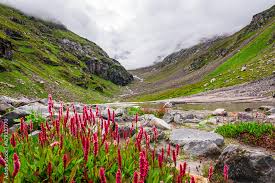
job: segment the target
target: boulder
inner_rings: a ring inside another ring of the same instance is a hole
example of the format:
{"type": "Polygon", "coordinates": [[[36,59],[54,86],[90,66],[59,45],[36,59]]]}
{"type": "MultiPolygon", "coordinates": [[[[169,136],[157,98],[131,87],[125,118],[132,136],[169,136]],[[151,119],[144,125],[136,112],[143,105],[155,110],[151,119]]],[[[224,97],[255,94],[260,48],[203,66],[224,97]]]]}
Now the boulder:
{"type": "Polygon", "coordinates": [[[170,125],[163,120],[154,116],[155,115],[150,114],[146,114],[142,116],[144,123],[146,123],[146,127],[147,126],[153,127],[154,126],[159,129],[166,130],[170,130],[172,129],[170,125]]]}
{"type": "Polygon", "coordinates": [[[16,108],[16,109],[8,113],[7,113],[0,118],[3,119],[8,119],[8,126],[11,127],[15,121],[14,120],[19,118],[24,117],[30,114],[30,112],[16,108]]]}
{"type": "Polygon", "coordinates": [[[172,113],[168,112],[166,112],[163,117],[163,119],[166,123],[170,123],[174,121],[174,115],[172,113]]]}
{"type": "Polygon", "coordinates": [[[274,108],[274,106],[260,106],[259,109],[265,111],[267,111],[271,109],[272,108],[274,108]]]}
{"type": "Polygon", "coordinates": [[[215,157],[221,154],[221,149],[214,143],[210,141],[203,141],[195,142],[197,141],[192,141],[192,142],[185,144],[183,148],[184,152],[186,152],[193,156],[200,157],[215,157]]]}
{"type": "Polygon", "coordinates": [[[246,183],[273,183],[275,179],[275,161],[270,154],[268,155],[262,152],[248,150],[236,145],[229,145],[224,149],[217,162],[214,169],[222,174],[224,164],[227,164],[229,168],[228,176],[235,182],[246,183]]]}
{"type": "Polygon", "coordinates": [[[175,105],[171,102],[167,102],[162,106],[165,108],[171,108],[175,105]]]}
{"type": "Polygon", "coordinates": [[[252,121],[254,118],[252,114],[253,113],[243,112],[238,112],[237,115],[238,119],[242,121],[252,121]]]}
{"type": "Polygon", "coordinates": [[[9,134],[11,134],[15,132],[20,128],[20,124],[14,124],[13,126],[9,128],[9,134]]]}
{"type": "Polygon", "coordinates": [[[267,112],[271,114],[274,114],[275,112],[275,107],[270,109],[267,111],[267,112]]]}
{"type": "Polygon", "coordinates": [[[125,113],[126,115],[126,111],[127,112],[125,108],[117,108],[115,111],[115,115],[116,117],[123,116],[125,113]]]}
{"type": "Polygon", "coordinates": [[[36,103],[31,103],[27,105],[21,106],[16,109],[18,109],[29,112],[29,113],[34,112],[43,114],[48,113],[48,106],[46,106],[38,102],[34,102],[36,103]]]}
{"type": "Polygon", "coordinates": [[[267,119],[272,120],[270,121],[275,121],[275,114],[272,114],[268,116],[267,115],[267,119]]]}
{"type": "Polygon", "coordinates": [[[32,137],[38,136],[41,131],[40,130],[36,130],[32,132],[28,135],[32,137]]]}
{"type": "Polygon", "coordinates": [[[221,135],[217,134],[218,133],[204,131],[195,129],[182,128],[180,129],[173,129],[171,134],[170,137],[170,142],[175,145],[178,144],[182,146],[186,144],[192,143],[197,142],[195,143],[208,142],[212,142],[219,146],[223,145],[224,141],[224,139],[221,135]]]}
{"type": "Polygon", "coordinates": [[[227,116],[227,114],[226,110],[222,108],[220,108],[216,109],[215,111],[213,111],[212,115],[217,116],[227,116]]]}
{"type": "Polygon", "coordinates": [[[10,110],[13,110],[13,106],[10,104],[4,103],[0,103],[0,115],[4,114],[10,110]]]}
{"type": "Polygon", "coordinates": [[[29,103],[32,101],[28,99],[23,97],[24,98],[16,99],[5,96],[1,96],[0,99],[0,103],[13,105],[11,106],[16,107],[18,107],[29,104],[29,103]]]}

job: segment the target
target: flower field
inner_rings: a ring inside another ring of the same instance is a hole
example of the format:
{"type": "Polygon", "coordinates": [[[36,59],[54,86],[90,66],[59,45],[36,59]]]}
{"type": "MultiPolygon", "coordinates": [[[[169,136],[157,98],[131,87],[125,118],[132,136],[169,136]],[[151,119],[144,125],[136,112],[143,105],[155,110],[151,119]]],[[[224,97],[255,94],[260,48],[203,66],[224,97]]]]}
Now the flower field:
{"type": "MultiPolygon", "coordinates": [[[[1,179],[3,182],[5,167],[8,163],[8,182],[99,182],[103,183],[108,182],[117,182],[115,183],[128,182],[138,183],[147,182],[189,182],[193,183],[196,182],[195,178],[189,174],[186,162],[178,165],[177,161],[180,151],[180,147],[169,145],[162,147],[158,147],[158,132],[157,128],[153,127],[153,136],[148,135],[142,126],[138,127],[137,120],[132,122],[132,127],[129,129],[120,128],[114,120],[115,115],[113,111],[108,110],[108,120],[104,120],[98,107],[93,108],[83,107],[83,113],[78,114],[73,105],[69,108],[64,108],[61,103],[59,111],[54,111],[52,98],[49,95],[48,106],[50,116],[49,120],[41,123],[39,129],[42,131],[36,136],[28,135],[35,130],[32,121],[27,122],[22,118],[20,124],[20,129],[9,136],[9,145],[8,150],[9,158],[7,163],[5,160],[3,151],[3,124],[1,124],[1,144],[0,171],[1,179]],[[176,169],[176,165],[181,168],[176,169]]],[[[212,165],[209,169],[209,179],[210,181],[213,173],[212,165]]]]}

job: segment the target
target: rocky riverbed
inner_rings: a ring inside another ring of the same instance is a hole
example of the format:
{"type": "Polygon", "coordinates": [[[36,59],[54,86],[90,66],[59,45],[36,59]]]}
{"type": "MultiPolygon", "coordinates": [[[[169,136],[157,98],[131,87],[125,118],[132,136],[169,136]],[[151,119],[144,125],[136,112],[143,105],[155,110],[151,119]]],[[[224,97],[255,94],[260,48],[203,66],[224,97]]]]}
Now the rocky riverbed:
{"type": "MultiPolygon", "coordinates": [[[[74,108],[81,116],[84,106],[95,109],[96,105],[101,111],[100,115],[103,119],[107,119],[110,112],[115,114],[114,118],[118,125],[120,134],[127,133],[136,133],[129,130],[137,118],[137,125],[143,127],[148,134],[153,137],[153,128],[158,128],[158,149],[165,148],[170,144],[173,146],[179,145],[181,150],[179,162],[187,161],[189,166],[189,171],[199,177],[202,176],[205,170],[205,165],[213,164],[217,170],[222,168],[224,162],[230,167],[229,172],[229,177],[236,182],[274,182],[275,180],[275,163],[274,159],[275,153],[274,151],[258,147],[241,144],[235,139],[228,139],[214,132],[217,127],[227,123],[234,123],[240,121],[258,121],[262,123],[275,123],[275,105],[262,106],[255,108],[253,104],[242,111],[229,111],[225,108],[218,108],[214,110],[181,110],[173,103],[168,102],[155,105],[140,103],[117,103],[109,104],[87,105],[79,103],[74,103],[74,108]],[[139,108],[148,113],[137,116],[128,114],[130,108],[139,108]],[[163,108],[164,114],[160,116],[155,115],[154,111],[157,111],[160,104],[163,108]]],[[[48,111],[48,99],[34,100],[23,98],[18,99],[2,96],[0,98],[0,109],[1,119],[7,119],[10,133],[16,131],[19,127],[19,118],[28,116],[34,112],[40,114],[43,118],[47,119],[50,115],[48,111]]],[[[62,103],[55,101],[54,107],[57,113],[62,103]]],[[[72,112],[72,103],[63,103],[64,111],[68,106],[72,112]]],[[[41,131],[37,130],[30,133],[30,135],[36,135],[41,131]]],[[[203,182],[208,182],[203,178],[198,178],[203,182]]]]}

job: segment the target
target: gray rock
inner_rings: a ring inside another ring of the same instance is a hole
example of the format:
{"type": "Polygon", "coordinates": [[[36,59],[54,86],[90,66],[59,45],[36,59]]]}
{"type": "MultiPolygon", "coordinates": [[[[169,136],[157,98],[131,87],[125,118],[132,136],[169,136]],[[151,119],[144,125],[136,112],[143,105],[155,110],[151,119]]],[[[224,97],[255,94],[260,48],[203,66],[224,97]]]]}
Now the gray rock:
{"type": "Polygon", "coordinates": [[[174,104],[170,102],[166,102],[163,106],[165,108],[171,108],[175,105],[174,104]]]}
{"type": "Polygon", "coordinates": [[[9,128],[9,133],[11,134],[15,132],[19,129],[20,125],[21,124],[14,124],[13,126],[9,128]]]}
{"type": "Polygon", "coordinates": [[[275,108],[272,108],[267,111],[267,112],[272,114],[275,113],[275,108]]]}
{"type": "Polygon", "coordinates": [[[244,121],[252,121],[254,118],[252,114],[253,113],[243,112],[238,112],[237,116],[239,120],[244,121]]]}
{"type": "Polygon", "coordinates": [[[116,117],[123,116],[125,113],[126,115],[126,111],[127,112],[125,108],[117,108],[115,111],[115,115],[116,117]]]}
{"type": "Polygon", "coordinates": [[[31,101],[29,99],[25,98],[24,97],[19,99],[15,99],[10,97],[5,96],[1,96],[0,99],[0,103],[3,103],[12,105],[13,107],[17,107],[29,104],[31,101]]]}
{"type": "Polygon", "coordinates": [[[248,150],[236,145],[230,145],[225,148],[219,158],[215,167],[215,171],[223,172],[224,164],[227,164],[229,168],[229,173],[228,173],[230,180],[231,178],[234,182],[247,183],[273,183],[275,179],[275,161],[271,155],[264,154],[263,152],[248,150]]]}
{"type": "Polygon", "coordinates": [[[272,120],[270,121],[275,121],[275,114],[272,114],[268,116],[267,115],[267,119],[272,120]]]}
{"type": "Polygon", "coordinates": [[[146,114],[142,116],[143,119],[145,123],[147,123],[146,127],[147,126],[153,127],[154,126],[159,129],[166,130],[170,130],[172,129],[170,125],[163,120],[154,116],[155,115],[150,114],[146,114]]]}
{"type": "Polygon", "coordinates": [[[174,115],[168,112],[169,113],[165,113],[163,117],[163,119],[166,123],[170,123],[174,121],[174,115]]]}
{"type": "Polygon", "coordinates": [[[214,110],[212,114],[216,116],[226,116],[227,115],[227,111],[226,113],[225,109],[221,108],[216,109],[215,112],[214,110]]]}
{"type": "Polygon", "coordinates": [[[22,106],[17,108],[18,109],[29,112],[33,112],[32,111],[43,114],[46,113],[48,113],[48,106],[46,106],[38,102],[34,102],[36,103],[31,103],[27,105],[22,106]]]}
{"type": "Polygon", "coordinates": [[[184,145],[183,150],[188,153],[194,156],[201,157],[215,157],[221,154],[221,150],[215,143],[208,141],[202,141],[198,142],[195,141],[188,143],[184,145]]]}
{"type": "Polygon", "coordinates": [[[8,113],[7,113],[0,118],[4,119],[8,119],[8,126],[11,127],[15,121],[14,120],[19,118],[24,117],[30,114],[30,112],[16,108],[16,109],[8,113]]]}
{"type": "Polygon", "coordinates": [[[221,146],[224,142],[224,138],[220,135],[216,133],[212,132],[208,132],[200,130],[194,129],[180,128],[182,129],[173,129],[171,134],[170,137],[170,142],[175,145],[178,144],[182,146],[189,143],[193,142],[197,142],[197,143],[201,142],[205,142],[207,141],[215,143],[217,146],[221,146]]]}
{"type": "Polygon", "coordinates": [[[267,111],[271,109],[272,108],[274,108],[274,106],[260,106],[259,109],[265,111],[267,111]]]}
{"type": "Polygon", "coordinates": [[[12,105],[7,103],[0,103],[0,114],[4,114],[10,110],[13,110],[14,109],[12,105]]]}
{"type": "Polygon", "coordinates": [[[32,132],[28,135],[32,137],[38,136],[41,131],[40,130],[36,130],[32,132]]]}

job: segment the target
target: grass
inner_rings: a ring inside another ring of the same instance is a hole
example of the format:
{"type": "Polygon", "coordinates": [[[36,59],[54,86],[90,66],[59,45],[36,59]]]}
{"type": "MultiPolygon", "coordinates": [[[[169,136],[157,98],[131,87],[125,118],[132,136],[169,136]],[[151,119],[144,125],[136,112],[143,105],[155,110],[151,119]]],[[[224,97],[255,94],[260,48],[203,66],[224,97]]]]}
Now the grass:
{"type": "Polygon", "coordinates": [[[181,87],[177,88],[170,89],[159,92],[134,97],[130,100],[137,101],[149,101],[190,95],[218,88],[230,86],[259,79],[265,77],[270,76],[274,69],[274,62],[267,64],[268,60],[274,59],[275,54],[274,50],[269,42],[272,36],[275,32],[275,25],[271,24],[259,35],[247,45],[244,47],[237,53],[215,69],[215,70],[203,77],[203,79],[197,83],[185,85],[181,87]],[[247,71],[240,71],[243,65],[247,66],[247,71]],[[213,77],[217,80],[212,83],[210,81],[213,77]]]}
{"type": "Polygon", "coordinates": [[[275,126],[270,123],[266,123],[250,122],[240,122],[242,123],[230,124],[226,124],[217,128],[216,131],[218,133],[225,137],[231,138],[235,138],[239,136],[242,133],[248,133],[255,136],[255,137],[259,137],[263,135],[273,135],[275,131],[275,126]]]}
{"type": "Polygon", "coordinates": [[[222,125],[224,126],[220,126],[214,131],[216,132],[227,138],[235,138],[245,143],[260,146],[267,148],[274,149],[275,141],[275,126],[271,123],[248,122],[239,122],[241,123],[228,124],[222,125]]]}

